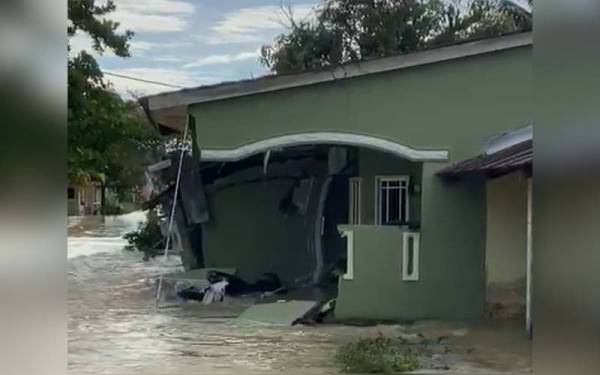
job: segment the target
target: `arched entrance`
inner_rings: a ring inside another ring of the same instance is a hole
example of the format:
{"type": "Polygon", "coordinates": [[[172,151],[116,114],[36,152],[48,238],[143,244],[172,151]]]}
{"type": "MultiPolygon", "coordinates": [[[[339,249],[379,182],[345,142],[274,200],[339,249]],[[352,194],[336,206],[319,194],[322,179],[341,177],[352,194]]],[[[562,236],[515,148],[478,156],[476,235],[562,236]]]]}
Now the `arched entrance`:
{"type": "Polygon", "coordinates": [[[201,149],[201,161],[238,161],[251,156],[271,150],[295,146],[332,144],[346,146],[362,147],[376,150],[388,153],[395,156],[407,159],[411,161],[443,161],[448,159],[448,151],[443,149],[419,149],[386,139],[368,135],[340,132],[309,132],[278,136],[243,145],[236,148],[228,149],[201,149]]]}
{"type": "Polygon", "coordinates": [[[251,280],[259,276],[261,272],[277,272],[285,282],[295,283],[299,279],[319,284],[339,263],[340,255],[346,256],[346,241],[340,237],[339,225],[377,225],[407,226],[409,221],[418,221],[420,214],[420,187],[423,161],[444,160],[449,156],[446,150],[418,149],[377,137],[335,132],[314,132],[273,137],[227,150],[201,149],[201,165],[206,165],[203,170],[203,177],[211,209],[211,221],[203,226],[203,248],[208,267],[234,267],[244,277],[251,280]]]}

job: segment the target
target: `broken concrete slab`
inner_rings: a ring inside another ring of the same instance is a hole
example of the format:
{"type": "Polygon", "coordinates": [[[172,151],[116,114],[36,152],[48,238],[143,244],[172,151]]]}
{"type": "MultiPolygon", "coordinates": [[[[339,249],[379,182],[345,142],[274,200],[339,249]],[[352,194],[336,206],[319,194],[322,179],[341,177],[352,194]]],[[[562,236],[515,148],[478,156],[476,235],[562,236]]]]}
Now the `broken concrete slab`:
{"type": "Polygon", "coordinates": [[[304,301],[294,300],[292,301],[284,301],[260,304],[253,305],[243,312],[238,318],[237,320],[263,323],[275,325],[280,325],[291,326],[311,312],[319,306],[319,301],[304,301]]]}

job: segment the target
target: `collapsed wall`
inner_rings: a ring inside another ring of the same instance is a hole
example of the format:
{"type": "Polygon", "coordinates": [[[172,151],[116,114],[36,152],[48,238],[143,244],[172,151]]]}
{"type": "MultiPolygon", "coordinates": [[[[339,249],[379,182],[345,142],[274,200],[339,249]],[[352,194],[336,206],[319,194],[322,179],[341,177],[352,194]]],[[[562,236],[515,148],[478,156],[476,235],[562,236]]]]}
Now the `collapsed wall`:
{"type": "MultiPolygon", "coordinates": [[[[347,219],[347,191],[339,191],[340,186],[347,190],[347,175],[351,168],[345,148],[320,146],[274,152],[272,156],[259,155],[238,162],[195,164],[189,156],[184,163],[173,233],[173,246],[182,256],[184,268],[190,270],[205,267],[227,267],[236,269],[241,278],[254,281],[266,272],[276,273],[286,285],[319,282],[337,261],[338,253],[343,252],[343,243],[337,232],[338,221],[347,219]],[[325,222],[324,216],[337,216],[335,223],[325,222]],[[340,178],[345,179],[343,183],[335,183],[340,178]],[[329,197],[335,191],[337,199],[329,197]],[[333,204],[336,208],[327,210],[333,204]]],[[[173,170],[176,163],[172,163],[157,174],[162,183],[162,190],[154,200],[166,212],[170,212],[176,175],[173,170]]]]}

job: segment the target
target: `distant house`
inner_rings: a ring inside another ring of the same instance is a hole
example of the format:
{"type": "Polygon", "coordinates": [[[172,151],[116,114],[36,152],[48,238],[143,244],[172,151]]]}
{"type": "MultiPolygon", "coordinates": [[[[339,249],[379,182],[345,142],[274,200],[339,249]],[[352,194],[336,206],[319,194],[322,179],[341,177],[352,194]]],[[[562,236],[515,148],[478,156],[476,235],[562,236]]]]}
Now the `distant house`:
{"type": "Polygon", "coordinates": [[[68,196],[68,216],[74,216],[97,215],[101,213],[101,203],[102,195],[100,183],[92,183],[85,186],[72,185],[68,186],[67,194],[68,196]]]}
{"type": "Polygon", "coordinates": [[[193,246],[202,259],[186,263],[188,267],[229,267],[237,269],[240,276],[252,280],[267,272],[276,272],[287,285],[313,283],[337,294],[336,315],[340,319],[370,319],[477,318],[494,311],[507,314],[525,314],[529,274],[527,211],[531,158],[521,161],[521,152],[531,152],[531,138],[526,126],[531,123],[531,34],[525,33],[340,66],[334,69],[233,82],[155,95],[140,100],[152,121],[167,130],[183,132],[187,124],[193,137],[195,166],[190,173],[199,173],[209,213],[201,220],[187,219],[187,225],[202,229],[193,246]],[[341,269],[342,277],[331,276],[341,269]]]}

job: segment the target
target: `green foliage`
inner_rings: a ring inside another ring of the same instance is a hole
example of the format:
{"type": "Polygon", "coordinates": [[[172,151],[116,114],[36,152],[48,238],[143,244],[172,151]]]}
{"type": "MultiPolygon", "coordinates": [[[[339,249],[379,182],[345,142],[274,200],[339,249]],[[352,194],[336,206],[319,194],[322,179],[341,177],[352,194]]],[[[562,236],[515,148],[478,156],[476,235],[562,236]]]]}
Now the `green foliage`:
{"type": "Polygon", "coordinates": [[[404,348],[399,340],[385,337],[381,335],[375,338],[364,338],[360,339],[355,342],[348,343],[340,347],[335,357],[335,361],[343,373],[399,373],[413,371],[418,368],[418,362],[416,354],[409,350],[404,348]]]}
{"type": "Polygon", "coordinates": [[[78,32],[83,32],[89,35],[92,39],[94,50],[101,53],[108,49],[112,50],[117,56],[124,57],[129,56],[129,40],[133,37],[134,33],[128,30],[123,33],[117,33],[119,23],[107,19],[104,17],[116,10],[116,6],[112,0],[107,1],[104,5],[96,5],[96,0],[68,0],[68,25],[67,30],[69,38],[73,36],[78,32]]]}
{"type": "MultiPolygon", "coordinates": [[[[141,109],[135,101],[125,101],[113,92],[105,80],[96,59],[88,51],[82,51],[68,59],[68,151],[67,160],[69,181],[74,184],[85,185],[95,180],[117,191],[126,190],[142,182],[143,165],[148,163],[153,152],[159,150],[161,144],[157,134],[147,121],[141,109]]],[[[94,52],[101,54],[108,50],[121,57],[129,57],[129,41],[133,35],[132,31],[118,32],[119,23],[105,19],[116,8],[112,0],[101,6],[96,5],[94,0],[68,0],[68,36],[72,37],[78,33],[85,33],[92,38],[94,52]]]]}
{"type": "Polygon", "coordinates": [[[354,61],[403,53],[471,39],[494,36],[531,29],[531,18],[519,11],[504,0],[481,0],[457,1],[427,0],[327,0],[321,9],[316,13],[316,20],[294,20],[291,11],[287,14],[292,27],[290,31],[277,37],[273,45],[262,46],[261,62],[275,73],[281,74],[298,72],[343,64],[354,61]]]}
{"type": "Polygon", "coordinates": [[[156,210],[150,210],[147,215],[147,221],[140,224],[137,230],[125,234],[124,238],[128,241],[128,245],[124,249],[128,251],[139,251],[144,253],[144,259],[147,260],[161,254],[163,250],[161,246],[163,244],[164,240],[160,230],[160,219],[157,214],[156,210]]]}
{"type": "MultiPolygon", "coordinates": [[[[70,98],[68,118],[68,169],[70,181],[83,185],[93,180],[101,182],[117,190],[125,190],[142,182],[143,165],[150,161],[151,155],[160,148],[161,143],[156,133],[146,122],[144,115],[133,102],[125,102],[115,94],[101,87],[86,87],[82,92],[69,86],[69,98],[70,98]]],[[[69,80],[76,80],[81,71],[77,68],[69,69],[69,80]]],[[[78,60],[69,63],[77,64],[78,60]]]]}

